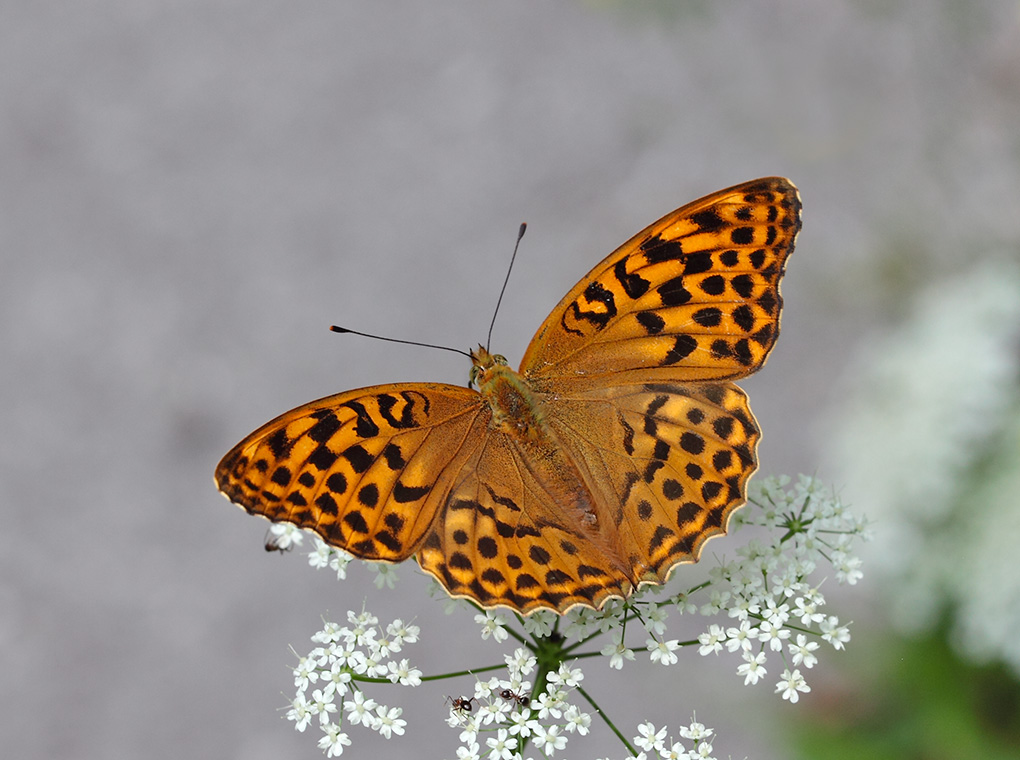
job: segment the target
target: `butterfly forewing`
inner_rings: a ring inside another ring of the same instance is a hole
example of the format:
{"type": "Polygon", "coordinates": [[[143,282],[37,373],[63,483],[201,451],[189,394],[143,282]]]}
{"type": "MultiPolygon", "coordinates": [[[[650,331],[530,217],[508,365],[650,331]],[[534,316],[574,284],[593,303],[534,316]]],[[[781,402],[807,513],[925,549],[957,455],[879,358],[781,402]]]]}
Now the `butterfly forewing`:
{"type": "Polygon", "coordinates": [[[640,375],[640,380],[689,381],[736,379],[756,371],[764,362],[777,337],[781,304],[779,283],[800,226],[800,201],[795,187],[783,178],[765,178],[723,190],[679,209],[645,229],[606,258],[567,294],[542,325],[521,362],[521,373],[539,385],[547,378],[570,378],[589,386],[631,382],[628,372],[640,375]]]}
{"type": "Polygon", "coordinates": [[[449,491],[448,470],[458,470],[479,443],[479,428],[473,424],[488,413],[478,393],[462,387],[436,384],[398,384],[357,390],[316,401],[286,413],[254,432],[225,456],[216,469],[216,483],[225,496],[248,511],[315,531],[328,543],[366,559],[401,561],[414,553],[431,526],[449,491]]]}

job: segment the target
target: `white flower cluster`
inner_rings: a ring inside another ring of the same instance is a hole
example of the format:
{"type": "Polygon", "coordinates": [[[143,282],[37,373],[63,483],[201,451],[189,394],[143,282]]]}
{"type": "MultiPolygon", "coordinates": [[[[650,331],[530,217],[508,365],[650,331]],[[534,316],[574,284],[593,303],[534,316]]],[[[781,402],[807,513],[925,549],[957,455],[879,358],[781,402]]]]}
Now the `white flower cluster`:
{"type": "MultiPolygon", "coordinates": [[[[853,552],[854,542],[868,538],[865,522],[852,514],[814,479],[803,477],[789,488],[789,479],[765,479],[749,506],[731,522],[731,534],[745,524],[767,528],[773,539],[768,543],[752,539],[732,561],[724,561],[710,572],[710,581],[665,599],[653,602],[649,597],[662,589],[648,586],[626,601],[612,600],[599,609],[577,608],[567,613],[559,625],[566,640],[584,642],[607,633],[611,639],[601,650],[611,668],[622,669],[624,662],[635,660],[635,650],[624,643],[629,622],[639,622],[646,633],[644,648],[652,662],[666,667],[677,663],[681,640],[667,636],[670,611],[713,617],[725,616],[731,622],[711,624],[697,639],[700,654],[734,653],[743,660],[736,671],[746,685],[757,684],[768,672],[766,665],[769,656],[780,656],[785,666],[775,687],[785,700],[795,702],[810,689],[802,672],[816,665],[819,640],[841,650],[850,639],[849,630],[836,616],[824,612],[825,598],[809,580],[821,562],[833,567],[837,582],[853,585],[861,578],[860,560],[853,552]]],[[[485,638],[492,636],[498,643],[507,639],[507,614],[490,611],[474,616],[485,638]]],[[[522,620],[524,633],[539,637],[549,634],[558,616],[542,611],[522,620]]]]}
{"type": "MultiPolygon", "coordinates": [[[[703,615],[727,614],[733,625],[713,624],[697,638],[701,655],[717,654],[723,650],[739,655],[743,661],[736,670],[746,685],[755,684],[767,674],[766,660],[772,653],[782,658],[785,665],[775,690],[791,703],[799,700],[799,693],[811,691],[799,668],[810,669],[817,663],[818,638],[839,650],[851,639],[848,629],[836,616],[822,612],[825,601],[817,586],[808,581],[821,560],[833,566],[837,582],[853,585],[861,578],[860,560],[853,552],[854,541],[869,538],[865,520],[855,517],[814,479],[803,477],[790,489],[788,479],[766,478],[753,500],[759,509],[749,509],[733,525],[756,525],[769,529],[775,538],[770,545],[753,540],[737,552],[738,557],[711,570],[708,601],[696,609],[703,615]]],[[[653,657],[671,642],[652,639],[647,643],[653,657]]],[[[682,611],[694,610],[691,594],[675,598],[682,611]]],[[[668,656],[660,653],[661,662],[668,656]]]]}
{"type": "Polygon", "coordinates": [[[287,718],[294,721],[296,729],[303,732],[315,717],[324,734],[318,743],[328,757],[340,756],[352,740],[343,729],[344,719],[350,725],[360,725],[376,731],[386,738],[403,734],[406,721],[401,720],[402,708],[391,708],[367,697],[356,681],[384,680],[412,687],[421,684],[421,671],[411,665],[406,658],[396,658],[406,644],[418,641],[419,627],[396,619],[383,629],[374,615],[364,610],[360,613],[348,612],[348,626],[326,621],[322,630],[311,637],[317,646],[299,660],[293,672],[297,695],[291,703],[287,718]]]}
{"type": "Polygon", "coordinates": [[[537,659],[527,648],[519,648],[505,658],[508,671],[507,679],[494,678],[476,682],[474,697],[453,699],[447,724],[459,729],[462,745],[457,752],[457,760],[480,760],[483,756],[491,760],[519,760],[524,745],[529,742],[548,757],[565,748],[570,734],[587,735],[592,717],[568,701],[584,677],[581,670],[565,662],[556,670],[547,674],[545,690],[534,701],[530,698],[532,683],[527,679],[535,670],[537,659]]]}
{"type": "Polygon", "coordinates": [[[714,733],[713,729],[707,727],[693,719],[688,726],[681,727],[678,732],[681,738],[690,742],[690,749],[686,748],[683,742],[672,737],[667,738],[667,731],[665,727],[658,729],[649,721],[638,726],[639,734],[633,738],[633,744],[642,751],[637,754],[629,756],[626,760],[647,760],[651,758],[660,758],[664,760],[714,760],[712,744],[709,740],[714,733]]]}
{"type": "MultiPolygon", "coordinates": [[[[810,690],[802,673],[814,667],[822,641],[840,650],[850,638],[847,626],[824,610],[825,600],[812,577],[827,565],[839,583],[854,584],[862,577],[854,542],[868,537],[865,522],[855,517],[815,480],[803,477],[793,486],[788,479],[767,479],[730,523],[730,534],[747,525],[765,529],[770,538],[753,540],[709,572],[708,580],[666,597],[661,586],[646,586],[626,600],[610,600],[599,610],[578,607],[562,616],[545,609],[524,617],[505,610],[481,610],[465,601],[442,597],[449,608],[471,608],[482,638],[501,644],[512,638],[524,645],[505,657],[508,677],[476,682],[473,695],[450,697],[449,725],[460,729],[459,760],[519,760],[532,747],[548,757],[564,749],[571,734],[586,736],[593,718],[568,700],[576,690],[590,701],[579,685],[584,675],[571,662],[601,654],[611,669],[636,659],[634,643],[628,644],[628,632],[641,637],[650,662],[667,667],[676,663],[681,646],[697,646],[701,655],[729,652],[742,660],[735,670],[748,686],[762,682],[773,667],[768,658],[782,660],[774,690],[791,703],[810,690]],[[670,614],[689,617],[697,615],[716,618],[698,638],[670,636],[670,614]],[[579,651],[597,639],[609,641],[592,650],[579,651]]],[[[301,731],[317,716],[324,735],[319,744],[329,756],[337,756],[351,743],[338,716],[345,713],[347,724],[362,725],[388,736],[404,732],[399,710],[377,704],[359,689],[367,680],[414,686],[421,682],[421,672],[393,656],[418,637],[418,629],[396,620],[383,631],[370,613],[349,612],[347,627],[329,623],[313,638],[319,645],[294,670],[298,694],[288,714],[301,731]]],[[[666,729],[643,723],[633,743],[623,742],[634,758],[710,758],[712,731],[695,721],[678,731],[680,739],[666,739],[666,729]]],[[[351,556],[318,542],[309,562],[318,567],[332,567],[342,579],[351,556]]],[[[391,585],[394,576],[385,565],[375,585],[391,585]]]]}
{"type": "Polygon", "coordinates": [[[329,546],[316,535],[312,534],[315,550],[308,555],[309,564],[316,569],[324,569],[328,567],[336,572],[338,580],[345,580],[347,568],[354,557],[345,551],[329,546]]]}
{"type": "Polygon", "coordinates": [[[267,532],[265,544],[266,551],[277,551],[284,553],[303,544],[304,531],[292,523],[272,523],[267,532]]]}

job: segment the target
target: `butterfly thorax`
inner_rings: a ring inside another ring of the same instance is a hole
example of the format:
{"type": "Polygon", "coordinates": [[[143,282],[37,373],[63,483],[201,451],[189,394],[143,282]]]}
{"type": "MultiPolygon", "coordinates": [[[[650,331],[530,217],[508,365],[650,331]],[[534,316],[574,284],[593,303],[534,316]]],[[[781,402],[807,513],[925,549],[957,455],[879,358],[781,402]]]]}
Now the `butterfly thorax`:
{"type": "Polygon", "coordinates": [[[546,437],[547,431],[541,407],[526,379],[508,366],[505,357],[491,353],[480,346],[472,355],[473,366],[471,376],[480,393],[487,401],[492,411],[492,425],[522,442],[536,442],[546,437]]]}

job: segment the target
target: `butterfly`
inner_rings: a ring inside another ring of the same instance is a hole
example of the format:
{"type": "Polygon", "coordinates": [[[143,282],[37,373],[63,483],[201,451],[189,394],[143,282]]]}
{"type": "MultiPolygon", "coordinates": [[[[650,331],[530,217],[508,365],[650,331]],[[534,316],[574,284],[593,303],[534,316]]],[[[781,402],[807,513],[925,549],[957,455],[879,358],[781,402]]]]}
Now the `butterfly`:
{"type": "Polygon", "coordinates": [[[790,181],[772,176],[730,187],[683,206],[643,230],[603,260],[563,297],[533,338],[516,373],[503,357],[480,346],[471,353],[470,387],[436,383],[398,383],[348,391],[305,404],[274,419],[245,438],[221,460],[214,475],[220,492],[250,513],[312,529],[328,544],[370,561],[397,562],[412,557],[454,597],[465,597],[486,608],[501,606],[525,613],[544,608],[562,613],[578,605],[599,608],[608,598],[625,598],[643,584],[663,584],[678,564],[696,562],[707,539],[725,533],[730,515],[746,501],[747,482],[756,469],[760,432],[743,391],[731,382],[761,369],[778,336],[782,302],[778,287],[801,225],[799,193],[790,181]]]}

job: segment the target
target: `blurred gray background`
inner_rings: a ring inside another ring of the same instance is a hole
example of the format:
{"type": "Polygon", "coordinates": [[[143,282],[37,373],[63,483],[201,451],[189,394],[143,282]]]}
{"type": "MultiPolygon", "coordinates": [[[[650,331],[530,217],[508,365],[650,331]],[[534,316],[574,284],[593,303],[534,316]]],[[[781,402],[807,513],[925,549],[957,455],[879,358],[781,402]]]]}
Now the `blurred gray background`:
{"type": "MultiPolygon", "coordinates": [[[[805,224],[784,285],[784,333],[765,371],[744,383],[763,428],[762,472],[827,475],[818,455],[857,351],[901,318],[911,293],[1020,238],[1020,5],[1016,2],[590,2],[335,2],[101,0],[79,3],[9,0],[0,11],[0,476],[4,538],[0,556],[0,746],[9,758],[318,758],[314,730],[300,735],[280,716],[292,693],[288,644],[305,652],[322,616],[368,604],[382,619],[416,617],[424,638],[408,655],[428,673],[498,662],[504,648],[481,642],[468,616],[445,617],[409,565],[395,591],[376,592],[363,568],[344,585],[307,567],[302,551],[282,557],[262,551],[266,525],[224,502],[211,483],[217,459],[257,425],[302,402],[362,385],[399,381],[466,382],[468,364],[455,355],[329,334],[330,323],[465,349],[483,340],[520,221],[530,224],[492,341],[516,365],[534,331],[554,304],[592,265],[639,229],[679,205],[731,184],[770,174],[789,176],[802,190],[805,224]]],[[[763,686],[744,689],[731,662],[684,653],[670,671],[639,663],[620,674],[592,661],[586,686],[609,706],[628,737],[643,718],[674,727],[696,717],[719,731],[717,755],[783,758],[784,736],[773,715],[792,710],[763,686]]],[[[351,757],[453,757],[457,733],[444,726],[444,696],[471,690],[465,682],[383,692],[378,699],[406,706],[407,736],[387,741],[354,727],[351,757]]],[[[607,739],[603,745],[575,739],[567,757],[626,754],[607,739]]]]}

